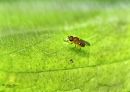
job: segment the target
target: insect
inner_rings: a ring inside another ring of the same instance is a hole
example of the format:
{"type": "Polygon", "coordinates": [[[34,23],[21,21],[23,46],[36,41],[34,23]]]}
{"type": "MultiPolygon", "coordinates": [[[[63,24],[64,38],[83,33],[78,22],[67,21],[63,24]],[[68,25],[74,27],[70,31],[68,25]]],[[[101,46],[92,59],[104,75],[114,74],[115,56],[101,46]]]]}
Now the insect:
{"type": "Polygon", "coordinates": [[[90,46],[90,43],[77,37],[72,36],[68,36],[68,39],[70,42],[75,44],[75,48],[76,46],[76,45],[81,47],[90,46]]]}

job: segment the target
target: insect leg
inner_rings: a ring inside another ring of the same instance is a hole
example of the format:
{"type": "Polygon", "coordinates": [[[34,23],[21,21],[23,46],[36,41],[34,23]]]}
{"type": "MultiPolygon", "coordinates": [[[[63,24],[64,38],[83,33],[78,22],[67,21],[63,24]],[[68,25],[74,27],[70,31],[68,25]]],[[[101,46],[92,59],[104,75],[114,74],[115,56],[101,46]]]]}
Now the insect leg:
{"type": "Polygon", "coordinates": [[[76,43],[75,46],[76,48],[76,43]]]}

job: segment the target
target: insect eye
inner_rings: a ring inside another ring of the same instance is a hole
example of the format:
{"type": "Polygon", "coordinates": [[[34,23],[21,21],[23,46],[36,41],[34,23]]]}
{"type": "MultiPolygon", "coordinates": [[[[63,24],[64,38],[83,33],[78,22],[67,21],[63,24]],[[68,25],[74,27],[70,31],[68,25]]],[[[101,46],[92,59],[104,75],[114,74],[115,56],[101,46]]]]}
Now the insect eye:
{"type": "Polygon", "coordinates": [[[68,36],[68,39],[71,41],[73,41],[73,36],[68,36]]]}

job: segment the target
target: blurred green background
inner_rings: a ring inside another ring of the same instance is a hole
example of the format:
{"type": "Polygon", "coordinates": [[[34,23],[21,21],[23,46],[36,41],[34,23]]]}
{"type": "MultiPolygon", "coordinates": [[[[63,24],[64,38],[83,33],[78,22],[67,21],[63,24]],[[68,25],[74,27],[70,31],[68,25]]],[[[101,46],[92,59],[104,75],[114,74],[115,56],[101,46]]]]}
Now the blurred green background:
{"type": "Polygon", "coordinates": [[[130,4],[129,0],[0,0],[0,92],[130,92],[130,28],[130,4]],[[91,43],[90,47],[81,48],[81,50],[73,45],[63,41],[70,35],[77,36],[91,43]]]}

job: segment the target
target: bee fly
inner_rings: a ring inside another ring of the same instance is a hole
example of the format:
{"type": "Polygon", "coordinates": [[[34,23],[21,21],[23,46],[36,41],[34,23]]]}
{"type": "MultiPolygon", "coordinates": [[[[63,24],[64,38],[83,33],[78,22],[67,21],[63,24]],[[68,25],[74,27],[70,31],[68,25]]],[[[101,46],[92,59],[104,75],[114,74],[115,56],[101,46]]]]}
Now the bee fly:
{"type": "Polygon", "coordinates": [[[90,43],[77,37],[72,36],[68,36],[68,39],[70,42],[75,44],[75,48],[76,46],[76,45],[81,47],[90,46],[90,43]]]}

